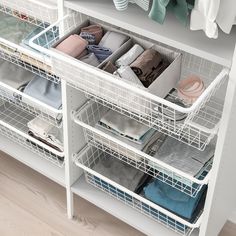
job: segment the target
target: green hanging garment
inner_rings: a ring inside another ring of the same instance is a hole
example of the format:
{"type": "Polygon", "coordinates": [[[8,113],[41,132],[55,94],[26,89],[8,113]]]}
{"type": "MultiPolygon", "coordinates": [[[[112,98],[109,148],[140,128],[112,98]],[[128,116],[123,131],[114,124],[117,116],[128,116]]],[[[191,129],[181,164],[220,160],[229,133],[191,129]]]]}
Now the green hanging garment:
{"type": "Polygon", "coordinates": [[[177,19],[184,25],[188,24],[187,23],[189,14],[192,9],[194,5],[194,1],[196,0],[153,0],[153,2],[149,15],[150,18],[156,21],[161,24],[163,24],[166,16],[166,12],[169,11],[169,12],[173,12],[177,19]]]}

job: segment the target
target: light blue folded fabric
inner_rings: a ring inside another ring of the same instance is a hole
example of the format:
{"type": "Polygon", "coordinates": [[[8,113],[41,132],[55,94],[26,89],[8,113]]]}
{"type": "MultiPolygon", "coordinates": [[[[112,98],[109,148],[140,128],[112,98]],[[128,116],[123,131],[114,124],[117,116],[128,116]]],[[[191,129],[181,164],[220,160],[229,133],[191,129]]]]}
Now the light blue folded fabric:
{"type": "Polygon", "coordinates": [[[57,84],[50,81],[39,76],[35,76],[33,80],[29,82],[24,91],[24,93],[25,93],[30,96],[37,99],[42,102],[57,109],[60,109],[62,105],[61,90],[61,84],[57,84]]]}
{"type": "MultiPolygon", "coordinates": [[[[49,30],[45,33],[38,37],[37,40],[34,41],[34,43],[40,46],[42,46],[46,48],[50,48],[59,38],[59,31],[58,27],[53,27],[53,28],[49,30]]],[[[43,25],[45,28],[46,25],[47,28],[47,25],[44,24],[46,23],[42,23],[41,26],[40,26],[36,28],[27,35],[22,41],[22,46],[26,46],[27,48],[31,48],[31,46],[29,44],[29,40],[33,38],[33,37],[37,35],[44,30],[43,25]]]]}
{"type": "Polygon", "coordinates": [[[28,23],[10,15],[0,12],[0,37],[4,38],[4,39],[8,40],[13,43],[20,44],[23,38],[25,38],[31,31],[35,30],[36,26],[32,24],[28,23]]]}
{"type": "Polygon", "coordinates": [[[112,53],[112,51],[108,48],[103,47],[98,45],[88,45],[87,48],[89,52],[90,53],[94,53],[94,54],[97,58],[100,61],[98,62],[102,62],[108,58],[112,53]]]}
{"type": "Polygon", "coordinates": [[[154,181],[150,183],[145,187],[144,188],[145,197],[155,203],[162,207],[167,209],[180,216],[189,220],[191,220],[198,206],[200,200],[203,194],[206,190],[206,185],[205,187],[204,185],[195,198],[192,197],[164,183],[159,180],[155,179],[154,181]]]}

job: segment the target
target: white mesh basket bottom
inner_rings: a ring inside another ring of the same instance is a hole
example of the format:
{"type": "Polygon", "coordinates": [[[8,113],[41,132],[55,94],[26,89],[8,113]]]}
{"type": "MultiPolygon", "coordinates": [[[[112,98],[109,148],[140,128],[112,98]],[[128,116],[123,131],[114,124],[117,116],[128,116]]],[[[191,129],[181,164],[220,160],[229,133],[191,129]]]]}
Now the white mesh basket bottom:
{"type": "Polygon", "coordinates": [[[199,227],[199,223],[200,219],[197,216],[196,223],[191,224],[184,220],[182,222],[178,216],[166,214],[164,209],[162,212],[161,208],[140,196],[130,191],[116,183],[112,181],[111,182],[105,177],[92,170],[92,168],[97,162],[100,158],[104,157],[104,153],[96,148],[86,147],[81,153],[76,156],[75,164],[84,169],[86,180],[88,183],[112,196],[116,199],[133,208],[145,215],[160,223],[174,231],[182,235],[186,236],[191,234],[195,227],[199,227]]]}
{"type": "Polygon", "coordinates": [[[5,13],[21,19],[25,21],[29,22],[33,24],[42,26],[42,22],[49,23],[54,23],[58,18],[57,1],[55,0],[42,0],[38,1],[30,0],[0,0],[0,11],[1,11],[5,13]]]}
{"type": "Polygon", "coordinates": [[[98,129],[96,125],[101,118],[109,109],[99,104],[92,101],[88,101],[78,112],[74,114],[74,120],[77,124],[81,125],[84,129],[84,134],[87,142],[91,145],[98,148],[103,151],[107,153],[111,154],[118,159],[123,161],[132,166],[153,177],[158,179],[183,192],[190,196],[195,197],[197,193],[201,190],[202,186],[208,183],[209,173],[211,169],[212,164],[211,162],[212,160],[207,163],[197,177],[193,177],[188,175],[183,172],[152,157],[151,154],[147,154],[139,150],[127,143],[121,137],[121,139],[117,136],[111,135],[111,133],[98,129]]]}
{"type": "Polygon", "coordinates": [[[0,130],[1,134],[24,147],[37,154],[41,157],[47,160],[60,167],[64,167],[64,153],[56,151],[44,144],[40,145],[42,143],[28,135],[28,130],[27,123],[34,118],[34,116],[19,108],[13,104],[1,102],[0,111],[0,130]]]}

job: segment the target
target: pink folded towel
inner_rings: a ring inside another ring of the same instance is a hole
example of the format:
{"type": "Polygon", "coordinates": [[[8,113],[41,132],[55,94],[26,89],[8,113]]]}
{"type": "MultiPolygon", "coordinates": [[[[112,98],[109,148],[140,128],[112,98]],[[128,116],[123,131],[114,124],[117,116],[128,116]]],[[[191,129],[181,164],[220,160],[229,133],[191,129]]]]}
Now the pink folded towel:
{"type": "Polygon", "coordinates": [[[78,35],[74,34],[75,35],[71,35],[59,44],[56,48],[57,49],[60,51],[73,57],[78,57],[86,48],[88,44],[89,43],[78,35]]]}

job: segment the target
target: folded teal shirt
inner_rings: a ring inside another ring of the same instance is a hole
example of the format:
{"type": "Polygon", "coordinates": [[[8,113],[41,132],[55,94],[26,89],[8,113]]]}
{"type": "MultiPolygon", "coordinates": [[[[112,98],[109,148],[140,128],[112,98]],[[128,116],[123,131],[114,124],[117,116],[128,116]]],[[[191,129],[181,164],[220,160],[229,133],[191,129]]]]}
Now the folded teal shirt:
{"type": "Polygon", "coordinates": [[[201,190],[198,193],[195,198],[192,197],[164,183],[159,180],[155,179],[154,181],[150,183],[145,187],[144,188],[144,193],[146,198],[164,208],[178,215],[183,218],[190,220],[192,219],[200,201],[203,194],[206,190],[206,186],[203,186],[201,190]]]}
{"type": "Polygon", "coordinates": [[[166,12],[168,11],[172,11],[175,15],[178,20],[183,24],[186,25],[188,19],[189,11],[193,8],[195,0],[153,0],[153,2],[149,15],[150,18],[156,21],[161,24],[163,24],[166,16],[166,12]]]}

